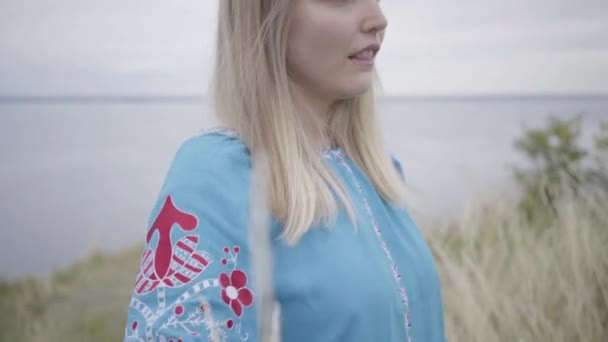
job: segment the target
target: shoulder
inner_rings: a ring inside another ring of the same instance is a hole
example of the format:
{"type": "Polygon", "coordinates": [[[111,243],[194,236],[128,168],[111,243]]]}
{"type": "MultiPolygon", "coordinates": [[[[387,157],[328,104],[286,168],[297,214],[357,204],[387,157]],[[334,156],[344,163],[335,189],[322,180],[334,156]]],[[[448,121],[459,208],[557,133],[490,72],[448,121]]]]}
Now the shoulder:
{"type": "Polygon", "coordinates": [[[184,139],[175,152],[165,182],[165,186],[192,185],[203,183],[208,185],[234,181],[243,178],[251,172],[251,160],[249,150],[235,132],[228,129],[215,128],[203,131],[196,135],[184,139]]]}
{"type": "Polygon", "coordinates": [[[216,132],[204,132],[183,140],[177,149],[163,181],[155,204],[149,218],[151,224],[161,217],[166,220],[167,216],[176,215],[180,212],[187,213],[206,226],[212,226],[214,230],[221,231],[225,234],[237,234],[241,227],[245,227],[249,195],[251,171],[249,152],[244,143],[236,137],[216,132]]]}
{"type": "Polygon", "coordinates": [[[221,130],[217,129],[207,130],[186,139],[180,144],[174,156],[172,164],[172,168],[203,171],[208,172],[220,171],[224,172],[231,171],[242,171],[250,168],[251,160],[249,150],[239,137],[233,131],[227,130],[221,130]]]}

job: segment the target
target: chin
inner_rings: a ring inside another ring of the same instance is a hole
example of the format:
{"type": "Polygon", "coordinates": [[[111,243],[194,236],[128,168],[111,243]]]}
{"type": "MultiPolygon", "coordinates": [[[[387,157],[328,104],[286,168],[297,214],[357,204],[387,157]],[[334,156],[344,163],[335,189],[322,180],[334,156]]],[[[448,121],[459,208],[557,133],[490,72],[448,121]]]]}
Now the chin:
{"type": "Polygon", "coordinates": [[[364,82],[358,81],[360,82],[354,82],[340,89],[338,93],[339,98],[344,99],[352,98],[360,96],[366,93],[372,86],[371,80],[364,82]]]}

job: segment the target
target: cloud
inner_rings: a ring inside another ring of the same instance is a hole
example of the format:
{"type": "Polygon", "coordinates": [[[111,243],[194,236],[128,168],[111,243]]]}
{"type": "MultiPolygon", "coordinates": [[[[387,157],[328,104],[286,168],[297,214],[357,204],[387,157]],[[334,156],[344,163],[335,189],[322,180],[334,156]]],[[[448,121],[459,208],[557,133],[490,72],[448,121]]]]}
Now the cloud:
{"type": "Polygon", "coordinates": [[[608,3],[597,1],[582,6],[574,1],[537,1],[532,3],[518,0],[508,2],[470,1],[465,3],[445,2],[435,2],[428,4],[421,1],[395,2],[386,1],[384,6],[390,22],[384,51],[380,59],[380,73],[386,89],[413,94],[442,93],[511,93],[530,92],[569,93],[608,92],[608,27],[605,23],[608,19],[608,3]]]}
{"type": "MultiPolygon", "coordinates": [[[[409,1],[383,0],[382,5],[389,19],[389,30],[379,61],[379,70],[386,92],[393,94],[495,93],[516,92],[608,92],[608,7],[608,2],[591,0],[582,4],[573,0],[503,1],[495,0],[458,2],[413,0],[409,1]]],[[[116,0],[92,1],[59,0],[52,2],[26,2],[15,0],[5,0],[0,5],[0,93],[192,93],[204,91],[210,74],[214,41],[217,1],[180,0],[172,2],[135,0],[126,2],[116,0]]]]}
{"type": "Polygon", "coordinates": [[[36,8],[31,8],[29,3],[10,0],[0,6],[6,6],[0,15],[0,47],[3,57],[0,61],[0,71],[4,76],[0,82],[0,93],[136,93],[149,91],[167,93],[200,92],[208,78],[213,40],[214,20],[217,5],[215,1],[203,1],[147,2],[139,0],[125,2],[114,0],[103,1],[61,1],[36,4],[36,8]]]}

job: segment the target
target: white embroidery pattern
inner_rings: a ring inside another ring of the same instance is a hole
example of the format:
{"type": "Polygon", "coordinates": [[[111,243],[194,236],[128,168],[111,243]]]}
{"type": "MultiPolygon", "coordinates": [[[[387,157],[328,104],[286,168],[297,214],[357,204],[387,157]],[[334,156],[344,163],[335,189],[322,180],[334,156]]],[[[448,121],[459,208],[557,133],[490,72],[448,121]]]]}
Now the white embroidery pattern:
{"type": "Polygon", "coordinates": [[[240,135],[237,130],[234,129],[229,127],[223,126],[215,126],[205,129],[203,129],[200,133],[201,135],[210,134],[219,134],[234,138],[240,138],[240,135]]]}
{"type": "Polygon", "coordinates": [[[351,175],[359,193],[366,211],[370,219],[377,238],[384,253],[390,264],[392,273],[398,287],[405,309],[405,315],[404,313],[407,341],[408,342],[412,342],[410,335],[411,324],[410,319],[408,297],[404,286],[401,279],[402,277],[392,256],[385,242],[380,229],[369,204],[363,193],[363,189],[352,169],[346,162],[344,158],[344,153],[340,150],[333,153],[338,159],[339,164],[343,166],[348,172],[351,175]]]}

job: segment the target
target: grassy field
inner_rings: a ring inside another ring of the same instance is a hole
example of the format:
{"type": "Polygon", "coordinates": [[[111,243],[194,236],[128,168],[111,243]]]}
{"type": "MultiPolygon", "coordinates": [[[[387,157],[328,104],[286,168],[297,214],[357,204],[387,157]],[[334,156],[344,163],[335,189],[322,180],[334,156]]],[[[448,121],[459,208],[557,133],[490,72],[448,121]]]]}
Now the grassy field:
{"type": "Polygon", "coordinates": [[[608,341],[608,197],[598,195],[593,197],[566,198],[557,204],[558,217],[555,221],[533,224],[523,223],[514,207],[493,205],[466,216],[458,224],[441,234],[431,237],[430,243],[436,254],[442,282],[446,307],[446,320],[449,341],[510,341],[593,342],[608,341]]]}
{"type": "MultiPolygon", "coordinates": [[[[448,341],[477,342],[499,341],[608,342],[608,199],[604,197],[581,198],[567,198],[558,204],[559,216],[557,220],[538,224],[523,223],[509,200],[502,198],[463,215],[462,220],[445,230],[424,230],[437,259],[444,293],[448,341]]],[[[120,341],[122,337],[129,293],[133,284],[141,246],[115,255],[94,255],[89,259],[48,280],[24,280],[14,283],[0,285],[0,341],[120,341]]]]}
{"type": "Polygon", "coordinates": [[[29,341],[33,342],[52,341],[122,341],[130,290],[133,286],[141,252],[141,246],[115,255],[94,254],[87,260],[72,266],[69,270],[55,275],[52,279],[44,280],[27,279],[20,282],[0,285],[0,341],[29,341]]]}

